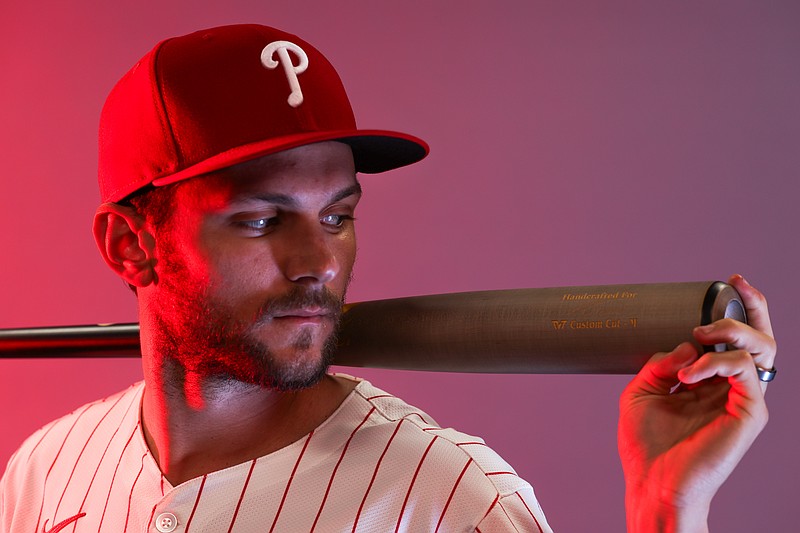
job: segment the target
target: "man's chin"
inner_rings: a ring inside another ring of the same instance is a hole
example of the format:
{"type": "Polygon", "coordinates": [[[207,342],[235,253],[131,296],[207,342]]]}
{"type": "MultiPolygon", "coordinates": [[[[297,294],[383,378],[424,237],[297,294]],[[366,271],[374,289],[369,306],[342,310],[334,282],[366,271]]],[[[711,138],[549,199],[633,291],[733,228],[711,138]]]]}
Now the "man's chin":
{"type": "Polygon", "coordinates": [[[316,359],[310,356],[300,361],[283,362],[273,360],[269,368],[264,368],[261,377],[262,386],[279,391],[295,391],[313,387],[323,379],[329,369],[329,362],[323,355],[317,355],[316,359]]]}
{"type": "Polygon", "coordinates": [[[331,363],[335,339],[330,336],[321,341],[313,336],[309,335],[300,335],[286,345],[280,346],[268,345],[258,342],[250,354],[254,382],[268,388],[282,391],[299,390],[316,385],[326,374],[331,363]]]}
{"type": "Polygon", "coordinates": [[[265,388],[279,392],[292,392],[304,390],[314,387],[321,382],[327,373],[327,366],[316,373],[276,380],[272,375],[269,382],[265,384],[265,388]]]}

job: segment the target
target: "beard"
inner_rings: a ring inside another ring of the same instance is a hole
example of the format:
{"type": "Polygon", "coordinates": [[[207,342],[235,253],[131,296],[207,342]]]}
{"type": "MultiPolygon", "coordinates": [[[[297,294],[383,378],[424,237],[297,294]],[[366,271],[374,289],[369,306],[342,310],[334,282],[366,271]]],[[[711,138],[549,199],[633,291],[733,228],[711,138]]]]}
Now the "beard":
{"type": "Polygon", "coordinates": [[[164,364],[174,364],[203,378],[204,382],[222,385],[243,382],[278,391],[295,391],[313,386],[325,376],[337,344],[337,333],[345,295],[338,296],[325,287],[313,288],[299,285],[280,295],[263,302],[251,318],[245,321],[236,318],[235,309],[211,296],[206,284],[191,273],[187,265],[173,259],[162,272],[161,283],[163,296],[157,308],[152,309],[158,334],[154,335],[154,347],[164,364]],[[299,327],[288,348],[294,353],[292,357],[278,358],[268,342],[258,335],[258,330],[283,311],[291,311],[303,308],[319,308],[326,314],[331,324],[330,332],[324,340],[319,354],[314,354],[315,346],[314,335],[309,328],[299,327]]]}

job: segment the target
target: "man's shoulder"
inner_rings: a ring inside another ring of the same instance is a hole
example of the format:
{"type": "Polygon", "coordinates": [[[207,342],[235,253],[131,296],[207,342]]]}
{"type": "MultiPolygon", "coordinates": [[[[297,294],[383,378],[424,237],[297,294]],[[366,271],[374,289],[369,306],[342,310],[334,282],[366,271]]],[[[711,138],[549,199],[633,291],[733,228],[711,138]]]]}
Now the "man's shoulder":
{"type": "Polygon", "coordinates": [[[368,382],[361,382],[355,390],[358,395],[372,406],[377,414],[373,416],[377,425],[385,425],[395,433],[403,432],[403,438],[393,446],[407,447],[412,455],[416,449],[430,454],[435,446],[437,461],[425,461],[426,466],[431,474],[440,469],[460,468],[470,473],[474,481],[502,496],[530,487],[529,483],[522,479],[508,463],[480,437],[465,433],[449,427],[442,427],[426,412],[409,404],[403,400],[374,386],[368,382]]]}
{"type": "Polygon", "coordinates": [[[139,382],[122,391],[109,396],[83,405],[63,416],[46,424],[26,438],[10,459],[4,475],[5,483],[16,478],[46,473],[46,469],[50,467],[57,456],[81,452],[88,440],[104,427],[109,427],[115,424],[118,428],[127,417],[132,425],[138,423],[138,400],[140,400],[143,383],[139,382]],[[112,417],[114,421],[110,424],[102,424],[103,420],[110,422],[112,417]]]}

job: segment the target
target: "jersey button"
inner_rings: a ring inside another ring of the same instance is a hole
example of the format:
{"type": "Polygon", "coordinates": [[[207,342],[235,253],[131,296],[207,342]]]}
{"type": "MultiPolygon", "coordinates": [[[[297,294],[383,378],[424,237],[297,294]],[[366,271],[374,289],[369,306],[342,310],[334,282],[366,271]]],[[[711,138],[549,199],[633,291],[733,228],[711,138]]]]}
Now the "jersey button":
{"type": "Polygon", "coordinates": [[[157,516],[155,523],[156,529],[161,533],[170,533],[175,530],[178,524],[177,518],[174,514],[170,513],[163,513],[157,516]]]}

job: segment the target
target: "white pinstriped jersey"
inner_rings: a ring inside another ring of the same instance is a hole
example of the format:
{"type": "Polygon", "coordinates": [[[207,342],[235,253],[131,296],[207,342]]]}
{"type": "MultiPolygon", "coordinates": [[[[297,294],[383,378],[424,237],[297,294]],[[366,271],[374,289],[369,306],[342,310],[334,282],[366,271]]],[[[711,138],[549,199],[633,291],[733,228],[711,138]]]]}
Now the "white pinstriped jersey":
{"type": "Polygon", "coordinates": [[[503,531],[546,532],[550,530],[530,485],[518,477],[512,468],[478,438],[437,426],[427,414],[380,390],[362,380],[331,417],[304,438],[272,454],[171,487],[161,473],[144,440],[139,419],[143,382],[109,398],[87,405],[32,434],[12,458],[0,486],[0,525],[3,533],[82,532],[365,532],[490,532],[503,531]]]}

